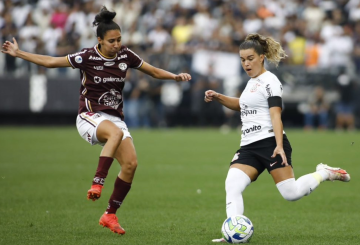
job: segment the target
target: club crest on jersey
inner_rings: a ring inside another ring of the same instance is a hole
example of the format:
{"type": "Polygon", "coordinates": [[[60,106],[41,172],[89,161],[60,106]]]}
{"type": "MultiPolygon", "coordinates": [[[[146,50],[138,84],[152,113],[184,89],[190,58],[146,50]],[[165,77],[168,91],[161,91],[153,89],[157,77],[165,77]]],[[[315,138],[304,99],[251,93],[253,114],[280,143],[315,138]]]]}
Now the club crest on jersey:
{"type": "Polygon", "coordinates": [[[127,68],[127,64],[125,63],[121,63],[120,62],[119,67],[122,71],[125,71],[127,68]]]}
{"type": "Polygon", "coordinates": [[[83,60],[81,56],[76,56],[75,58],[75,62],[78,63],[82,63],[83,60]]]}
{"type": "Polygon", "coordinates": [[[257,88],[262,85],[258,84],[260,83],[257,83],[255,84],[251,87],[250,92],[252,92],[252,93],[257,91],[257,88]]]}

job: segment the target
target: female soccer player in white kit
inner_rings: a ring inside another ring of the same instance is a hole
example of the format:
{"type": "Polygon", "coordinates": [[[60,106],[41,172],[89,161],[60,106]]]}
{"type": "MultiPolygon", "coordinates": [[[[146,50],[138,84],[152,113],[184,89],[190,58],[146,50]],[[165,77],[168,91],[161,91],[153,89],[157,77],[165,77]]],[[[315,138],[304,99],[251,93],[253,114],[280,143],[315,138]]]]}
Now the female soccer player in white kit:
{"type": "MultiPolygon", "coordinates": [[[[244,207],[242,193],[249,184],[253,181],[266,169],[272,176],[280,193],[286,200],[295,201],[311,193],[322,182],[326,180],[338,180],[346,182],[350,181],[350,175],[343,169],[330,167],[321,163],[317,165],[316,172],[305,175],[295,180],[294,174],[291,162],[291,155],[292,149],[284,131],[281,118],[282,104],[282,84],[274,74],[266,70],[264,66],[265,58],[276,66],[286,55],[280,44],[270,37],[265,37],[258,34],[250,34],[240,46],[240,55],[242,67],[250,78],[240,98],[229,97],[211,90],[206,91],[204,100],[207,102],[216,101],[230,109],[241,112],[242,132],[240,148],[232,159],[225,183],[226,195],[226,209],[227,217],[244,213],[244,207]]],[[[227,242],[222,238],[213,240],[213,242],[227,242]]]]}

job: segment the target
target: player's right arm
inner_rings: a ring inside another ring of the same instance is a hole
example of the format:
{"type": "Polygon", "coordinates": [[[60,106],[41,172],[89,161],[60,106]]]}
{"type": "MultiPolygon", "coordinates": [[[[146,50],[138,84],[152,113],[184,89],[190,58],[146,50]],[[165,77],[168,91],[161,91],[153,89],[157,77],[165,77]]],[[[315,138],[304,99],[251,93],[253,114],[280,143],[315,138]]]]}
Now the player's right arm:
{"type": "Polygon", "coordinates": [[[214,100],[218,101],[220,103],[226,107],[233,110],[238,111],[240,111],[239,98],[232,97],[226,96],[222,94],[216,92],[212,90],[207,90],[205,93],[205,99],[204,97],[205,102],[210,102],[214,100]]]}
{"type": "Polygon", "coordinates": [[[15,38],[13,38],[13,44],[9,41],[5,41],[5,43],[3,44],[1,52],[7,54],[12,55],[10,56],[21,58],[28,61],[36,64],[42,66],[49,68],[65,67],[69,67],[71,66],[66,57],[55,57],[42,55],[34,54],[23,51],[19,49],[17,42],[15,38]]]}

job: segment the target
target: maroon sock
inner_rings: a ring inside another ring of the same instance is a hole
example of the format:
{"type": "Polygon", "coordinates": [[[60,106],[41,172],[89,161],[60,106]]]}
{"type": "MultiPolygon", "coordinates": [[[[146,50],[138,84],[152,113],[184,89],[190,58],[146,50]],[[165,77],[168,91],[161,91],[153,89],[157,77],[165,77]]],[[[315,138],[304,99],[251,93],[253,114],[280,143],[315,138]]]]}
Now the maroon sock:
{"type": "Polygon", "coordinates": [[[117,210],[120,206],[128,193],[131,187],[131,183],[128,183],[122,180],[118,177],[116,179],[113,192],[109,200],[108,209],[107,207],[106,213],[111,214],[109,213],[115,214],[117,210]]]}
{"type": "Polygon", "coordinates": [[[104,185],[105,179],[107,177],[108,171],[113,161],[113,158],[110,157],[100,156],[99,161],[98,167],[92,183],[94,185],[104,185]]]}

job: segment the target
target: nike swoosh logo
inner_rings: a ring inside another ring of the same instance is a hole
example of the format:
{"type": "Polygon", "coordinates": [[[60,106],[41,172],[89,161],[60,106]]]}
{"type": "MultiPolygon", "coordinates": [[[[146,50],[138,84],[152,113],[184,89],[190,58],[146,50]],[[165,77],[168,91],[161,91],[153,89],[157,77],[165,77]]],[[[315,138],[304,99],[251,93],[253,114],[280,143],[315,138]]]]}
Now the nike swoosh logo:
{"type": "Polygon", "coordinates": [[[277,161],[275,162],[270,164],[270,168],[271,167],[277,163],[277,161]]]}

